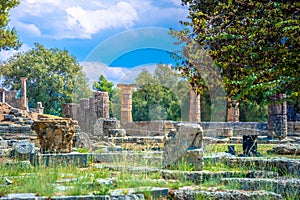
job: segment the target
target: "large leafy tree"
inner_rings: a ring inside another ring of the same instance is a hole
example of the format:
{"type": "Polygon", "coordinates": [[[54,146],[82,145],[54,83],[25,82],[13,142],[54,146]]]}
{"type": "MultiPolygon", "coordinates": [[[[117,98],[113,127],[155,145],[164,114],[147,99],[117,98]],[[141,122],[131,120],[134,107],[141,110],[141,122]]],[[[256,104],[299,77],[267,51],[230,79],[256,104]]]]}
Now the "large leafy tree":
{"type": "Polygon", "coordinates": [[[166,87],[162,85],[156,84],[145,84],[137,90],[133,92],[132,97],[133,120],[136,121],[164,120],[173,120],[180,121],[181,112],[180,105],[174,93],[166,87]]]}
{"type": "Polygon", "coordinates": [[[5,65],[0,69],[4,79],[3,86],[4,86],[12,90],[19,90],[21,85],[20,78],[25,76],[27,79],[27,98],[31,107],[35,106],[37,102],[43,102],[45,113],[59,115],[61,114],[62,106],[65,103],[70,103],[74,101],[74,97],[78,98],[89,97],[91,94],[91,90],[89,89],[85,75],[82,71],[82,67],[77,62],[76,58],[69,54],[68,50],[60,50],[55,48],[47,49],[41,45],[36,43],[34,48],[24,53],[18,53],[11,57],[5,65]]]}
{"type": "Polygon", "coordinates": [[[15,29],[13,27],[11,30],[9,26],[8,28],[9,16],[9,11],[20,3],[19,0],[0,0],[0,51],[2,50],[15,49],[19,48],[21,45],[20,41],[19,40],[15,29]]]}
{"type": "Polygon", "coordinates": [[[133,92],[133,119],[136,121],[161,120],[161,119],[178,120],[189,118],[186,116],[183,114],[187,114],[188,107],[183,105],[188,105],[187,102],[189,95],[189,83],[180,76],[177,71],[173,69],[168,65],[158,64],[153,74],[153,75],[146,70],[143,70],[137,77],[135,82],[137,86],[137,90],[133,92]]]}
{"type": "MultiPolygon", "coordinates": [[[[281,93],[287,93],[287,99],[295,103],[299,103],[300,80],[299,55],[300,36],[299,32],[300,28],[300,2],[295,0],[283,1],[278,0],[270,1],[261,0],[257,1],[240,0],[236,1],[232,0],[206,0],[202,1],[194,0],[182,0],[182,5],[187,5],[190,12],[189,17],[190,21],[181,23],[188,27],[178,32],[172,31],[171,33],[179,38],[181,41],[189,43],[195,42],[205,49],[219,68],[229,97],[237,99],[255,101],[259,103],[262,101],[268,100],[271,95],[281,93]]],[[[204,84],[201,74],[187,58],[179,68],[186,77],[190,78],[191,83],[195,83],[199,87],[204,84]]]]}

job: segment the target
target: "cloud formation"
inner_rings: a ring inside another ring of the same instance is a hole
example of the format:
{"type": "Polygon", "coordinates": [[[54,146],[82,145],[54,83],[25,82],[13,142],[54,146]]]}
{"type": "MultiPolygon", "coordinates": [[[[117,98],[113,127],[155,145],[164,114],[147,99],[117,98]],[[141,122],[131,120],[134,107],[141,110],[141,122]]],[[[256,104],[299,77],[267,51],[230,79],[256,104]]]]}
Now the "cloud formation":
{"type": "Polygon", "coordinates": [[[126,84],[130,84],[134,83],[137,76],[144,70],[146,70],[152,74],[153,74],[157,66],[156,64],[147,64],[135,67],[136,68],[115,67],[110,67],[105,64],[97,62],[82,62],[81,65],[89,81],[88,83],[91,88],[93,84],[93,83],[98,80],[98,79],[100,75],[104,75],[106,79],[113,82],[115,86],[119,83],[126,84]]]}
{"type": "Polygon", "coordinates": [[[19,6],[12,10],[10,26],[14,26],[18,29],[26,32],[33,37],[43,37],[59,39],[71,38],[74,39],[89,39],[93,37],[93,35],[112,29],[125,30],[139,26],[158,26],[165,21],[172,19],[175,17],[179,19],[186,15],[187,10],[180,6],[180,0],[163,0],[159,2],[155,0],[113,0],[109,1],[101,0],[92,0],[87,2],[86,0],[74,0],[70,1],[60,0],[23,0],[19,6]]]}

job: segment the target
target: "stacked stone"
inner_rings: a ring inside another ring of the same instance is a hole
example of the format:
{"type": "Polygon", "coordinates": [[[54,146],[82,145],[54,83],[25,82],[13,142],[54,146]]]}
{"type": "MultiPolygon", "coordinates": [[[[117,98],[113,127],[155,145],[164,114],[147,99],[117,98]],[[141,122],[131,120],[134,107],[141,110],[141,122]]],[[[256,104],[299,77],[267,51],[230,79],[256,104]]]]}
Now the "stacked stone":
{"type": "Polygon", "coordinates": [[[121,88],[121,122],[132,122],[132,91],[135,87],[137,85],[133,84],[118,84],[118,87],[121,88]]]}
{"type": "Polygon", "coordinates": [[[109,118],[109,96],[107,92],[95,92],[94,95],[95,110],[96,112],[97,118],[109,118]]]}
{"type": "Polygon", "coordinates": [[[268,107],[268,132],[269,136],[274,137],[281,139],[285,138],[287,135],[287,105],[285,101],[283,100],[287,97],[286,96],[285,94],[281,94],[277,95],[273,95],[271,98],[272,103],[268,107]],[[279,104],[278,101],[283,101],[283,102],[279,104]]]}
{"type": "Polygon", "coordinates": [[[228,99],[228,103],[227,116],[227,121],[230,122],[239,122],[239,104],[238,102],[234,100],[228,99]]]}
{"type": "Polygon", "coordinates": [[[20,110],[12,107],[6,103],[0,103],[0,133],[31,133],[30,127],[33,122],[33,120],[20,110]]]}

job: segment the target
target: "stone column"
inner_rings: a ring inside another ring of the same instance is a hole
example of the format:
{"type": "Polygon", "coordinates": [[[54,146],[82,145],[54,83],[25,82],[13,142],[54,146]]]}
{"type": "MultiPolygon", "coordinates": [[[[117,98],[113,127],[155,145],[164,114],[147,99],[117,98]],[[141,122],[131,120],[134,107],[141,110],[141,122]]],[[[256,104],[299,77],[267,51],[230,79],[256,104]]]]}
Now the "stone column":
{"type": "Polygon", "coordinates": [[[5,103],[5,92],[6,90],[2,88],[0,90],[0,102],[5,103]]]}
{"type": "Polygon", "coordinates": [[[121,89],[121,122],[132,122],[132,91],[135,87],[137,85],[133,84],[120,84],[116,85],[121,89]]]}
{"type": "Polygon", "coordinates": [[[232,100],[229,98],[228,97],[228,102],[227,117],[227,121],[230,122],[239,122],[239,106],[238,108],[239,104],[238,101],[234,100],[232,100]]]}
{"type": "Polygon", "coordinates": [[[109,118],[109,96],[107,92],[102,92],[98,91],[100,92],[95,92],[94,95],[95,110],[97,118],[109,118]]]}
{"type": "Polygon", "coordinates": [[[287,108],[286,101],[283,100],[287,97],[286,96],[285,94],[276,94],[278,95],[273,95],[271,98],[272,103],[268,106],[268,135],[275,138],[284,139],[287,135],[287,108]]]}
{"type": "Polygon", "coordinates": [[[42,102],[37,102],[37,111],[39,114],[43,114],[44,113],[44,109],[42,105],[42,102]]]}
{"type": "Polygon", "coordinates": [[[190,100],[189,117],[189,122],[199,122],[201,121],[200,104],[200,94],[198,94],[195,92],[196,88],[192,87],[190,90],[190,100]]]}
{"type": "Polygon", "coordinates": [[[28,110],[27,100],[26,87],[26,82],[27,78],[26,77],[22,77],[20,78],[21,80],[21,94],[20,105],[20,109],[27,110],[28,110]]]}

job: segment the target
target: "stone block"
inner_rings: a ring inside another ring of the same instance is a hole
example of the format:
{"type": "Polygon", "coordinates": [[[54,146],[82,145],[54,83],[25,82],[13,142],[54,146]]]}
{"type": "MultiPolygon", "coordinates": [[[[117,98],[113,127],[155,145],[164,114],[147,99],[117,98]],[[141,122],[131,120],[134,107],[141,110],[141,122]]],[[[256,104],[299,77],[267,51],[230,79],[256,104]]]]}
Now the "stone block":
{"type": "Polygon", "coordinates": [[[40,165],[51,166],[61,165],[65,166],[72,165],[80,167],[86,167],[88,166],[88,162],[89,154],[79,153],[63,153],[59,154],[31,154],[30,159],[30,163],[34,166],[40,165]]]}
{"type": "Polygon", "coordinates": [[[126,130],[124,129],[112,129],[108,130],[108,136],[111,137],[125,137],[126,135],[126,130]]]}
{"type": "Polygon", "coordinates": [[[0,140],[0,149],[6,149],[10,146],[8,146],[8,142],[5,140],[0,140]]]}
{"type": "Polygon", "coordinates": [[[116,120],[118,119],[112,118],[108,118],[110,119],[104,119],[103,124],[103,129],[119,129],[121,128],[120,121],[116,120]]]}
{"type": "Polygon", "coordinates": [[[189,164],[193,166],[195,170],[199,171],[203,170],[203,150],[201,149],[189,149],[181,158],[189,164]]]}
{"type": "Polygon", "coordinates": [[[165,167],[170,165],[179,159],[187,152],[189,148],[202,148],[203,132],[203,131],[202,127],[198,124],[184,123],[179,123],[181,124],[177,124],[176,130],[177,129],[175,136],[172,136],[165,141],[164,152],[163,154],[164,162],[165,167]]]}
{"type": "Polygon", "coordinates": [[[76,131],[76,126],[78,125],[77,121],[73,120],[69,118],[62,118],[60,119],[47,119],[36,121],[34,123],[31,127],[36,133],[39,140],[42,152],[52,152],[50,153],[56,152],[67,153],[71,152],[72,148],[72,140],[76,131]]]}
{"type": "Polygon", "coordinates": [[[6,114],[5,116],[4,114],[4,121],[12,121],[15,117],[15,116],[10,114],[6,114]]]}

